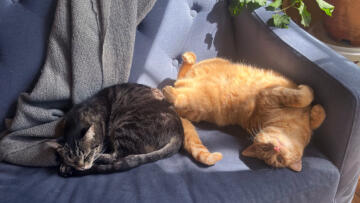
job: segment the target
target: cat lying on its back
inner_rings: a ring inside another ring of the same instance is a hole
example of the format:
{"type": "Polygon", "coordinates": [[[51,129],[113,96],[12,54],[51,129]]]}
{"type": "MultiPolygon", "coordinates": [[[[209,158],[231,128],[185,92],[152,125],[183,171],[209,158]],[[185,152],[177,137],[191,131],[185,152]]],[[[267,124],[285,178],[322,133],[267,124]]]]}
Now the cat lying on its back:
{"type": "MultiPolygon", "coordinates": [[[[163,90],[165,96],[169,102],[173,103],[180,116],[196,122],[201,121],[206,121],[214,123],[220,126],[237,124],[246,129],[253,137],[253,143],[241,153],[245,156],[258,158],[275,167],[288,167],[296,171],[300,171],[302,167],[301,162],[304,148],[309,143],[313,130],[319,127],[325,118],[325,111],[321,105],[310,106],[313,99],[313,92],[311,88],[305,85],[297,85],[288,79],[273,71],[261,69],[244,64],[236,63],[220,58],[208,59],[195,64],[196,57],[194,53],[188,52],[183,54],[183,63],[174,87],[166,86],[163,90]]],[[[188,128],[194,128],[189,122],[184,128],[185,134],[184,147],[191,153],[196,149],[198,154],[209,154],[208,150],[201,144],[196,148],[187,148],[192,139],[199,140],[197,132],[186,133],[188,128]]]]}
{"type": "Polygon", "coordinates": [[[55,148],[61,159],[59,174],[63,176],[82,175],[93,173],[100,173],[126,170],[143,164],[161,159],[176,153],[182,145],[184,132],[180,119],[174,109],[164,98],[160,90],[142,85],[138,84],[120,84],[102,90],[94,96],[81,104],[76,105],[68,112],[64,118],[64,136],[62,141],[58,142],[49,142],[49,144],[55,148]]]}

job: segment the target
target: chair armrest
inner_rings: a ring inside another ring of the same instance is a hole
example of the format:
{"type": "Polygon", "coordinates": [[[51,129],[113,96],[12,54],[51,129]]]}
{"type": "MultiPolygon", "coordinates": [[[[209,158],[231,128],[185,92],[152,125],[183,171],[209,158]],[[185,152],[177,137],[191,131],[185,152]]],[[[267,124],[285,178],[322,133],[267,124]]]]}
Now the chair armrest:
{"type": "Polygon", "coordinates": [[[292,79],[299,84],[301,83],[310,85],[315,90],[315,103],[319,103],[323,105],[327,113],[327,118],[320,128],[314,134],[313,139],[318,148],[337,166],[340,172],[340,180],[335,198],[336,202],[350,202],[354,193],[360,169],[360,146],[360,136],[359,121],[360,69],[355,64],[338,54],[321,42],[313,37],[298,26],[293,22],[291,22],[288,29],[278,29],[267,26],[266,23],[273,13],[261,8],[251,14],[247,12],[243,12],[237,17],[233,19],[235,40],[238,54],[240,60],[263,67],[273,69],[292,79]]]}

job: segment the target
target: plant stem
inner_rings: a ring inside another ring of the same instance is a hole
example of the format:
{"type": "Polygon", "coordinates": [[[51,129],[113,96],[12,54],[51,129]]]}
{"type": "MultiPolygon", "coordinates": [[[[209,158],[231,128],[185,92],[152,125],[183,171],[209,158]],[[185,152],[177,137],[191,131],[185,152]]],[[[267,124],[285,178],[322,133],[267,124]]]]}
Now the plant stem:
{"type": "Polygon", "coordinates": [[[283,12],[292,7],[297,3],[295,2],[292,3],[292,4],[286,7],[279,10],[273,11],[276,13],[283,12]]]}

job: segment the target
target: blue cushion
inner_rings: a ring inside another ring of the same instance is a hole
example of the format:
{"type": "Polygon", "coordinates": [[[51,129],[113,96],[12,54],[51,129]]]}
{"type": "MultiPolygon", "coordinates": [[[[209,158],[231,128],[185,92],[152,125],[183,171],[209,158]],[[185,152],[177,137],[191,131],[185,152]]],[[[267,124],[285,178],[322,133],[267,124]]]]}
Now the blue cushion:
{"type": "MultiPolygon", "coordinates": [[[[4,163],[0,163],[0,196],[4,202],[135,202],[276,202],[331,202],[334,196],[339,178],[339,173],[336,167],[312,145],[307,148],[303,162],[303,170],[299,173],[284,169],[272,169],[259,160],[239,156],[239,152],[245,148],[250,142],[245,132],[239,127],[218,128],[212,125],[203,123],[196,126],[204,143],[212,151],[218,151],[224,154],[224,159],[212,167],[206,167],[197,163],[183,151],[169,158],[141,166],[126,172],[64,179],[58,176],[55,168],[31,168],[9,165],[4,163]]],[[[194,51],[197,55],[199,60],[219,55],[236,60],[236,51],[231,21],[224,1],[208,0],[198,1],[158,0],[154,8],[140,25],[137,32],[135,50],[130,81],[145,84],[156,87],[168,79],[175,79],[181,62],[180,55],[185,51],[194,51]]]]}
{"type": "Polygon", "coordinates": [[[243,134],[240,128],[227,128],[220,131],[214,127],[208,125],[201,128],[200,134],[206,145],[213,151],[219,151],[223,153],[224,159],[212,167],[205,167],[196,163],[184,153],[177,154],[167,159],[144,165],[126,172],[70,178],[65,179],[58,176],[55,169],[43,168],[28,168],[0,163],[0,191],[1,201],[14,203],[19,202],[82,202],[86,203],[109,202],[245,202],[287,202],[298,203],[311,202],[330,202],[335,192],[339,174],[336,167],[324,157],[313,147],[309,147],[303,160],[303,170],[299,173],[284,169],[272,169],[259,160],[241,157],[239,159],[239,150],[243,149],[248,142],[245,136],[241,136],[240,140],[227,134],[237,135],[243,134]]]}
{"type": "Polygon", "coordinates": [[[0,133],[4,128],[4,123],[3,121],[5,117],[13,117],[16,104],[16,100],[20,93],[29,90],[34,80],[39,73],[45,54],[47,37],[49,32],[50,24],[52,21],[52,12],[56,2],[55,0],[47,0],[37,1],[25,0],[21,1],[11,0],[1,0],[0,3],[0,85],[0,133]]]}
{"type": "Polygon", "coordinates": [[[217,56],[221,56],[232,59],[236,59],[236,52],[231,21],[224,2],[214,5],[216,1],[176,1],[159,0],[153,9],[138,27],[136,39],[132,70],[130,76],[130,81],[134,81],[156,87],[160,83],[166,78],[170,78],[175,79],[181,62],[181,54],[186,51],[194,51],[197,55],[197,59],[200,60],[217,56]]]}

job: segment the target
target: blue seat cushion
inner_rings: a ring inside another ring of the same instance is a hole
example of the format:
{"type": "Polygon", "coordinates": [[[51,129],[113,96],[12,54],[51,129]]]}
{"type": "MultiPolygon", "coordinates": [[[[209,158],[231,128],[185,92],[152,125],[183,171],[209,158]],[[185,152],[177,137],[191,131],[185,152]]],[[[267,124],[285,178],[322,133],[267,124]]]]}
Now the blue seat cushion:
{"type": "Polygon", "coordinates": [[[307,148],[303,162],[303,170],[299,173],[286,169],[272,169],[259,160],[249,158],[239,157],[239,153],[248,143],[246,136],[240,136],[240,139],[230,135],[237,135],[242,132],[239,128],[233,127],[220,130],[214,126],[207,125],[199,127],[201,137],[211,151],[221,151],[225,158],[214,166],[208,167],[197,164],[183,151],[169,158],[152,163],[143,165],[137,168],[124,172],[109,174],[70,178],[63,178],[58,176],[55,168],[28,168],[0,163],[0,190],[1,202],[75,202],[79,203],[102,202],[247,202],[297,202],[301,203],[308,202],[330,202],[335,191],[339,176],[337,168],[312,146],[307,148]]]}
{"type": "MultiPolygon", "coordinates": [[[[169,158],[152,163],[146,164],[134,169],[124,172],[69,178],[63,178],[58,176],[55,168],[33,168],[10,165],[5,163],[0,163],[0,197],[3,202],[119,202],[268,202],[331,202],[334,197],[339,179],[339,171],[314,145],[307,146],[303,160],[303,170],[299,172],[294,172],[288,169],[274,169],[266,165],[260,160],[239,156],[240,152],[250,144],[247,134],[240,127],[232,126],[221,128],[205,123],[199,123],[197,129],[201,138],[210,151],[217,151],[223,154],[224,158],[214,166],[206,167],[195,162],[187,153],[183,151],[169,158]]],[[[139,27],[137,32],[135,50],[130,81],[157,87],[176,77],[181,60],[180,55],[185,51],[194,51],[197,55],[199,60],[216,56],[222,56],[236,60],[236,51],[230,17],[228,13],[225,1],[207,0],[198,1],[158,0],[155,6],[139,27]]]]}

